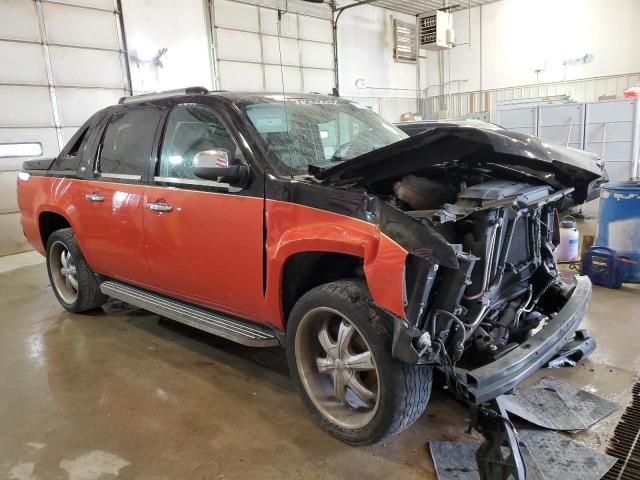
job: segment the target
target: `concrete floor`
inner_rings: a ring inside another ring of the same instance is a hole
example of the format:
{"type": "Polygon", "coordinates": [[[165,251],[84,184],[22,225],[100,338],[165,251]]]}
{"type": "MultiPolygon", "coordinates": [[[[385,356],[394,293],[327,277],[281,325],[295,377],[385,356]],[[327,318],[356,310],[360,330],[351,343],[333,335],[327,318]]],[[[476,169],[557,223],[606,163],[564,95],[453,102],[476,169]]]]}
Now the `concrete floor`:
{"type": "MultiPolygon", "coordinates": [[[[93,480],[102,479],[202,479],[377,478],[434,479],[433,465],[425,448],[426,441],[464,439],[465,410],[437,388],[426,413],[412,428],[387,443],[365,448],[353,448],[336,441],[314,425],[292,387],[283,353],[278,349],[247,349],[153,315],[112,305],[107,311],[80,316],[67,313],[55,301],[44,266],[31,254],[15,259],[0,259],[0,454],[0,478],[93,480]]],[[[639,332],[640,285],[628,285],[617,291],[597,287],[584,325],[596,336],[600,348],[578,368],[540,371],[538,376],[552,375],[621,403],[621,411],[576,438],[602,450],[625,405],[640,362],[639,332]]]]}

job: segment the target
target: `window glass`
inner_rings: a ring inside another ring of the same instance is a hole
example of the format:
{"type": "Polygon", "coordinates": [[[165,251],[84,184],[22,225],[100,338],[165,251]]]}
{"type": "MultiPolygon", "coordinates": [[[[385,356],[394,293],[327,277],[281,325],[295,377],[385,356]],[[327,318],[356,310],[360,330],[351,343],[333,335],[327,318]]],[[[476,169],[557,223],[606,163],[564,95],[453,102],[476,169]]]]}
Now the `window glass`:
{"type": "Polygon", "coordinates": [[[98,168],[99,173],[110,174],[142,175],[147,167],[155,133],[157,115],[152,109],[140,109],[114,114],[111,118],[104,134],[98,168]]]}
{"type": "Polygon", "coordinates": [[[212,110],[206,107],[198,105],[179,105],[171,113],[165,131],[157,175],[161,177],[201,180],[193,174],[193,159],[196,154],[205,150],[222,150],[227,152],[231,163],[240,158],[241,154],[233,138],[212,110]]]}
{"type": "Polygon", "coordinates": [[[90,129],[87,125],[82,132],[82,126],[78,135],[74,135],[70,141],[74,143],[69,148],[67,152],[60,155],[55,159],[50,169],[56,171],[73,170],[73,171],[77,170],[90,135],[90,129]]]}
{"type": "Polygon", "coordinates": [[[284,99],[276,97],[265,97],[242,102],[238,104],[277,161],[274,166],[280,174],[305,174],[309,165],[313,165],[319,168],[328,168],[339,163],[406,138],[407,135],[368,109],[351,102],[338,99],[288,97],[284,99]]]}

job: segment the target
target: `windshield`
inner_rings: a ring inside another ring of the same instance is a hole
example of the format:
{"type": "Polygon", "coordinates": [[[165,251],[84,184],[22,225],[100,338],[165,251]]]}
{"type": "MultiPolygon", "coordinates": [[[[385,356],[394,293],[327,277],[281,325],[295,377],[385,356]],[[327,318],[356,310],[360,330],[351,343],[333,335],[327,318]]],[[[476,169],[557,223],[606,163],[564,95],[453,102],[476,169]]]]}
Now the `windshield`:
{"type": "Polygon", "coordinates": [[[406,138],[406,134],[368,109],[348,101],[324,97],[312,98],[288,98],[284,102],[281,97],[275,96],[244,101],[238,105],[257,131],[275,161],[274,167],[279,175],[298,175],[307,173],[309,164],[321,168],[329,168],[339,163],[406,138]]]}

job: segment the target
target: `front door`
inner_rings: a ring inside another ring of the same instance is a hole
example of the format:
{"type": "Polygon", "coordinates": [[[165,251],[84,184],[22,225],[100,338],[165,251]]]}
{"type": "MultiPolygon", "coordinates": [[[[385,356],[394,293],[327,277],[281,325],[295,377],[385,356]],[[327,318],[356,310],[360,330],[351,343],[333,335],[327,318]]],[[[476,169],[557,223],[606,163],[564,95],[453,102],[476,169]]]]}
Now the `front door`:
{"type": "Polygon", "coordinates": [[[144,246],[143,212],[144,208],[142,177],[148,169],[154,139],[159,119],[158,113],[150,107],[116,112],[110,118],[100,139],[95,162],[90,165],[93,170],[88,179],[77,181],[76,196],[78,237],[81,241],[82,251],[92,269],[105,276],[144,286],[149,284],[149,272],[144,246]]]}
{"type": "Polygon", "coordinates": [[[213,109],[202,105],[184,104],[174,107],[168,118],[160,151],[153,184],[145,190],[144,222],[147,251],[154,289],[172,296],[246,318],[259,319],[263,302],[262,273],[263,198],[253,175],[253,184],[246,188],[236,188],[220,183],[200,179],[193,174],[193,156],[204,150],[225,150],[231,162],[247,162],[233,137],[213,109]]]}

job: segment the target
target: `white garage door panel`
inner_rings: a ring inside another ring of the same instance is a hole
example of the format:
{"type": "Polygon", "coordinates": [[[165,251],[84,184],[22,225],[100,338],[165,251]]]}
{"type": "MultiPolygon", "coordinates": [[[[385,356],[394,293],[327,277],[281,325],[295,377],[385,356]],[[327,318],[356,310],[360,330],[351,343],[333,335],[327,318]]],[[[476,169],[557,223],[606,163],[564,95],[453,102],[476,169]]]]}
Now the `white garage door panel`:
{"type": "Polygon", "coordinates": [[[0,41],[0,82],[4,83],[25,84],[23,83],[46,85],[47,81],[44,59],[41,45],[32,44],[0,41]]]}
{"type": "Polygon", "coordinates": [[[218,53],[219,60],[231,60],[251,62],[260,62],[260,40],[258,34],[248,33],[230,30],[219,29],[217,33],[218,53]]]}
{"type": "Polygon", "coordinates": [[[332,27],[329,21],[308,16],[299,16],[300,28],[299,27],[300,33],[302,39],[328,43],[332,43],[333,40],[332,27]]]}
{"type": "Polygon", "coordinates": [[[312,92],[317,93],[327,94],[331,93],[334,82],[334,76],[332,71],[324,70],[311,69],[303,68],[304,89],[306,93],[312,92]]]}
{"type": "MultiPolygon", "coordinates": [[[[277,11],[272,9],[260,8],[261,30],[263,34],[278,36],[278,26],[277,11]]],[[[280,35],[283,37],[287,37],[298,38],[298,16],[294,14],[288,13],[282,16],[280,35]]]]}
{"type": "Polygon", "coordinates": [[[124,90],[120,89],[89,89],[67,88],[59,88],[57,91],[60,114],[60,119],[62,126],[81,126],[92,115],[98,110],[110,105],[116,104],[121,96],[125,94],[124,90]]]}
{"type": "Polygon", "coordinates": [[[310,67],[330,69],[333,67],[333,45],[314,42],[301,41],[302,59],[302,63],[304,67],[310,67]]]}
{"type": "Polygon", "coordinates": [[[111,51],[94,50],[51,46],[49,50],[51,58],[54,80],[57,85],[80,86],[95,86],[121,88],[123,84],[123,74],[120,53],[111,51]]]}
{"type": "MultiPolygon", "coordinates": [[[[27,143],[36,142],[42,145],[43,156],[33,158],[44,158],[57,156],[58,152],[57,136],[54,127],[48,128],[0,128],[0,143],[27,143]]],[[[0,158],[0,171],[4,171],[17,170],[21,168],[23,162],[32,158],[26,157],[24,158],[0,158]]]]}
{"type": "Polygon", "coordinates": [[[214,1],[215,13],[216,26],[241,30],[245,30],[253,32],[259,32],[258,7],[239,3],[220,0],[214,1]]]}
{"type": "Polygon", "coordinates": [[[280,50],[281,48],[282,56],[282,63],[285,65],[296,66],[300,66],[300,58],[298,40],[289,38],[280,38],[280,49],[278,44],[278,38],[273,36],[263,36],[263,60],[265,64],[280,65],[280,50]]]}
{"type": "Polygon", "coordinates": [[[66,127],[62,129],[63,138],[65,145],[66,145],[68,141],[72,138],[79,128],[80,127],[66,127]]]}
{"type": "Polygon", "coordinates": [[[33,41],[39,41],[39,33],[34,1],[23,0],[1,0],[0,5],[0,38],[33,41]]]}
{"type": "MultiPolygon", "coordinates": [[[[273,92],[282,92],[282,82],[281,67],[266,65],[265,67],[265,84],[266,91],[273,92]]],[[[301,77],[301,73],[299,68],[291,67],[284,67],[284,83],[286,92],[302,92],[301,77]]]]}
{"type": "Polygon", "coordinates": [[[219,66],[221,85],[221,89],[235,91],[263,91],[262,71],[261,66],[256,64],[219,61],[219,66]]]}
{"type": "Polygon", "coordinates": [[[48,43],[87,47],[111,49],[118,50],[119,46],[116,18],[113,13],[99,11],[50,3],[43,3],[43,10],[47,32],[48,43]]]}
{"type": "Polygon", "coordinates": [[[0,172],[0,214],[8,212],[13,212],[18,211],[17,197],[16,193],[17,171],[11,171],[9,172],[0,172]]]}
{"type": "MultiPolygon", "coordinates": [[[[59,3],[69,4],[88,7],[114,11],[114,0],[61,0],[59,3]]],[[[55,3],[57,0],[48,0],[55,3]]]]}
{"type": "Polygon", "coordinates": [[[53,126],[53,116],[48,87],[24,86],[7,86],[0,87],[0,127],[7,126],[53,126]]]}
{"type": "Polygon", "coordinates": [[[2,256],[29,250],[31,249],[30,245],[27,243],[22,231],[20,223],[20,213],[9,213],[0,215],[0,256],[2,256]]]}

